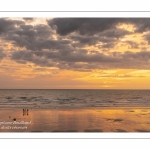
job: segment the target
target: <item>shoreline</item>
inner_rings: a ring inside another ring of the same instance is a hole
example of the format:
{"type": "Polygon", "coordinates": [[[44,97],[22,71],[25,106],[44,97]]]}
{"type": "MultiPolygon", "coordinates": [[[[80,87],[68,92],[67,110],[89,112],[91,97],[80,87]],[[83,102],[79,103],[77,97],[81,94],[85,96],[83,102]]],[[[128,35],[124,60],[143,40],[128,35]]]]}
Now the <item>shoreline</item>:
{"type": "Polygon", "coordinates": [[[108,106],[110,107],[106,106],[104,106],[98,107],[100,106],[96,107],[94,106],[92,107],[57,107],[43,108],[41,107],[37,108],[29,107],[20,107],[16,108],[12,107],[0,108],[0,112],[2,110],[12,110],[17,109],[15,110],[24,109],[39,110],[89,110],[104,109],[141,109],[145,108],[146,109],[150,109],[150,106],[114,106],[116,107],[108,106]]]}

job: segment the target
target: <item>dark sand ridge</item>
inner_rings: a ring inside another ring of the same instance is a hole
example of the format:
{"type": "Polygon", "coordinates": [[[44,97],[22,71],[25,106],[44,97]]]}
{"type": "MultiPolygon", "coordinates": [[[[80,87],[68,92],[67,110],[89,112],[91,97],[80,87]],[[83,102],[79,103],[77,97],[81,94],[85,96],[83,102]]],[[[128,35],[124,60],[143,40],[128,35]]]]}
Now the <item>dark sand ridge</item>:
{"type": "Polygon", "coordinates": [[[0,130],[2,132],[149,132],[150,130],[150,108],[142,108],[124,108],[118,107],[120,108],[94,108],[74,109],[37,109],[28,109],[28,111],[24,109],[24,110],[19,108],[17,109],[1,109],[0,112],[0,123],[1,121],[0,130]],[[8,122],[13,122],[9,125],[8,122]]]}

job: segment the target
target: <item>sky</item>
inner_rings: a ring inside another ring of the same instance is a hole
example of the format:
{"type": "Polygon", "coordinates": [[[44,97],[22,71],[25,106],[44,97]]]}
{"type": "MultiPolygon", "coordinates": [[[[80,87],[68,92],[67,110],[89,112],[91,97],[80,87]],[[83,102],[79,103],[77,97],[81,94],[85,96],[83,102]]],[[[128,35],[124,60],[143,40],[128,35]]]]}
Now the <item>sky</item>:
{"type": "Polygon", "coordinates": [[[85,17],[87,18],[0,18],[0,89],[150,89],[150,18],[91,18],[85,17]]]}

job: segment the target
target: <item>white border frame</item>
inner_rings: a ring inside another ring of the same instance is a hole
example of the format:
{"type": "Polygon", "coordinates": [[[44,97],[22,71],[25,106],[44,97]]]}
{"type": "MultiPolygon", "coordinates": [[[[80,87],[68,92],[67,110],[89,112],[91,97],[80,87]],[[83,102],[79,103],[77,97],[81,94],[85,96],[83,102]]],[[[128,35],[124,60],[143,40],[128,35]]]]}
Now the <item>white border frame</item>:
{"type": "MultiPolygon", "coordinates": [[[[25,2],[18,0],[9,1],[11,0],[6,0],[1,2],[0,9],[0,17],[106,17],[104,18],[114,17],[123,18],[128,17],[132,18],[134,17],[138,18],[142,17],[145,18],[149,18],[150,14],[148,0],[143,1],[131,0],[122,1],[120,0],[106,0],[102,1],[98,0],[91,1],[89,2],[85,0],[81,1],[82,0],[69,3],[70,1],[68,0],[59,1],[61,0],[50,1],[46,0],[35,1],[27,0],[25,2]],[[66,6],[63,6],[67,3],[68,3],[66,6]]],[[[53,133],[49,132],[45,133],[27,133],[29,132],[17,133],[12,132],[10,133],[6,132],[6,133],[1,132],[0,135],[0,139],[56,139],[150,139],[150,134],[148,133],[92,133],[57,133],[53,133]]]]}

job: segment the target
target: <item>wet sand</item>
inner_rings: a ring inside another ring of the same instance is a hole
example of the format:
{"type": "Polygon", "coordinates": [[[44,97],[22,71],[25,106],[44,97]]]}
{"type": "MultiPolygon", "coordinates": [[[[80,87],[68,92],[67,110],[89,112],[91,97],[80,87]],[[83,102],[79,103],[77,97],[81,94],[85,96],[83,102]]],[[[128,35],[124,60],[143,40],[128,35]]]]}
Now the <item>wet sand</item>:
{"type": "Polygon", "coordinates": [[[69,109],[28,109],[0,109],[0,132],[150,132],[150,108],[146,107],[140,108],[122,108],[87,108],[81,109],[77,108],[69,109]]]}

